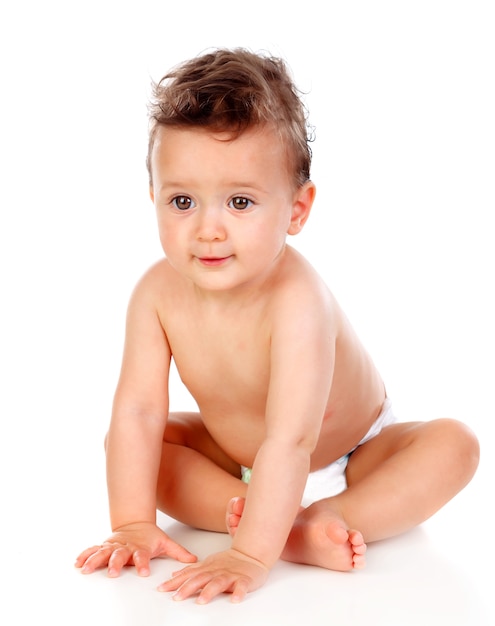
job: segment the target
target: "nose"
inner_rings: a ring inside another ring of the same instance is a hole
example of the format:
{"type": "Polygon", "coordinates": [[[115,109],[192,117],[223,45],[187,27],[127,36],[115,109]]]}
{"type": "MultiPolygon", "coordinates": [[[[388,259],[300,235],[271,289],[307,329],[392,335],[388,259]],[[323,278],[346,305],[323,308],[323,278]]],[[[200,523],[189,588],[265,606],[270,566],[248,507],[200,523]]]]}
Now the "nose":
{"type": "Polygon", "coordinates": [[[223,213],[222,208],[214,205],[202,206],[197,213],[198,219],[196,236],[199,241],[223,241],[226,237],[226,232],[223,220],[223,213]]]}

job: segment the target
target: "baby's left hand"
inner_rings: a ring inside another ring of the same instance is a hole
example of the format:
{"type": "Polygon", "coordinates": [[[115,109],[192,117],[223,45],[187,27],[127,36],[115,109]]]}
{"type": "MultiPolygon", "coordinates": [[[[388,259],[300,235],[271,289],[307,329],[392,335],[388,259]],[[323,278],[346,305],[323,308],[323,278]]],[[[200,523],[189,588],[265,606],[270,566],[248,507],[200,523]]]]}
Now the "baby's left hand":
{"type": "Polygon", "coordinates": [[[175,591],[174,600],[184,600],[199,592],[196,602],[200,604],[205,604],[221,593],[232,593],[232,602],[239,602],[244,599],[248,592],[254,591],[264,584],[268,576],[269,570],[264,564],[257,560],[233,549],[211,555],[201,562],[186,567],[174,573],[171,579],[163,583],[158,587],[158,591],[175,591]]]}

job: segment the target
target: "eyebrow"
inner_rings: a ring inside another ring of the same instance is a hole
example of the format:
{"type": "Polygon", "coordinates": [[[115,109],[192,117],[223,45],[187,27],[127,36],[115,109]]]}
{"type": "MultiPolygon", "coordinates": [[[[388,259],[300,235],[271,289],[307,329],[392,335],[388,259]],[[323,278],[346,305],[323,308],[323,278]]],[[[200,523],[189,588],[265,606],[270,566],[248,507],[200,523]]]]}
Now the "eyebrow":
{"type": "MultiPolygon", "coordinates": [[[[254,190],[263,193],[267,193],[267,191],[254,182],[237,180],[238,181],[222,182],[220,186],[224,187],[233,188],[241,188],[254,190]]],[[[169,188],[186,189],[194,185],[195,183],[170,180],[166,180],[161,183],[159,191],[169,188]]]]}
{"type": "Polygon", "coordinates": [[[160,186],[160,191],[166,188],[173,187],[182,188],[180,187],[184,187],[188,186],[181,182],[165,180],[160,186]]]}

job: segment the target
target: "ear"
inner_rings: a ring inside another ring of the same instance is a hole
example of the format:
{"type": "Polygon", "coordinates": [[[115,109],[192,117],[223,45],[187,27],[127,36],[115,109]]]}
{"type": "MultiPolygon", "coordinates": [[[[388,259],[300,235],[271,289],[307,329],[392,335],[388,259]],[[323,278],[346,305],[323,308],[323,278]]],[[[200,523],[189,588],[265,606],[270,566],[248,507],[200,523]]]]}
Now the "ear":
{"type": "Polygon", "coordinates": [[[298,188],[295,194],[293,203],[291,219],[289,227],[287,231],[289,235],[294,235],[299,233],[302,229],[309,216],[316,194],[316,187],[312,181],[307,181],[305,184],[298,188]]]}
{"type": "Polygon", "coordinates": [[[149,194],[152,202],[154,205],[154,192],[153,187],[151,184],[149,187],[149,194]]]}

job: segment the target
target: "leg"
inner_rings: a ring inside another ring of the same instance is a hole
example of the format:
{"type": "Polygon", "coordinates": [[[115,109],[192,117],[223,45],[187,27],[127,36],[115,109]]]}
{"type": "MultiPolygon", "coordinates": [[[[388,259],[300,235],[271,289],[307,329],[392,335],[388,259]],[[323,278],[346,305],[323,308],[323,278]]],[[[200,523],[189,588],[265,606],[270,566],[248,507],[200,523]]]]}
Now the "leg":
{"type": "Polygon", "coordinates": [[[418,525],[433,515],[466,486],[474,475],[479,461],[479,444],[471,430],[460,422],[449,419],[439,419],[429,422],[422,422],[395,424],[386,428],[376,437],[360,447],[350,457],[347,469],[348,489],[336,498],[344,517],[349,524],[360,529],[366,541],[370,542],[397,535],[418,525]]]}
{"type": "Polygon", "coordinates": [[[479,445],[474,435],[466,426],[453,420],[445,419],[429,422],[404,423],[388,426],[378,435],[358,448],[350,457],[347,469],[348,488],[336,496],[316,502],[299,514],[282,556],[288,560],[304,562],[336,569],[335,546],[339,527],[349,533],[349,542],[354,552],[353,567],[362,567],[364,563],[363,551],[358,541],[359,536],[369,542],[393,536],[411,529],[430,517],[465,487],[475,473],[479,458],[479,445]],[[351,528],[360,529],[357,534],[351,528]]]}
{"type": "Polygon", "coordinates": [[[160,510],[181,522],[201,529],[226,532],[225,514],[229,500],[234,496],[245,495],[247,487],[240,479],[240,466],[229,458],[211,437],[202,422],[199,415],[190,413],[178,413],[170,415],[164,437],[157,489],[157,505],[160,510]]]}
{"type": "MultiPolygon", "coordinates": [[[[462,424],[453,420],[444,419],[423,423],[394,424],[383,429],[381,433],[357,449],[351,456],[347,469],[348,488],[339,495],[316,502],[301,511],[296,519],[282,556],[286,560],[317,565],[330,569],[345,570],[364,567],[365,541],[371,542],[404,532],[426,520],[457,494],[471,479],[478,465],[479,445],[473,433],[462,424]]],[[[242,512],[243,498],[232,501],[229,505],[230,532],[234,532],[242,512]]]]}
{"type": "MultiPolygon", "coordinates": [[[[311,506],[306,509],[301,507],[299,514],[295,521],[281,558],[288,561],[316,565],[329,569],[344,571],[363,568],[365,564],[366,545],[360,532],[353,530],[348,530],[340,517],[336,515],[326,515],[324,520],[318,519],[312,515],[311,506]]],[[[237,530],[238,525],[242,516],[245,502],[245,497],[235,497],[229,502],[226,519],[229,533],[233,536],[237,530]]]]}

